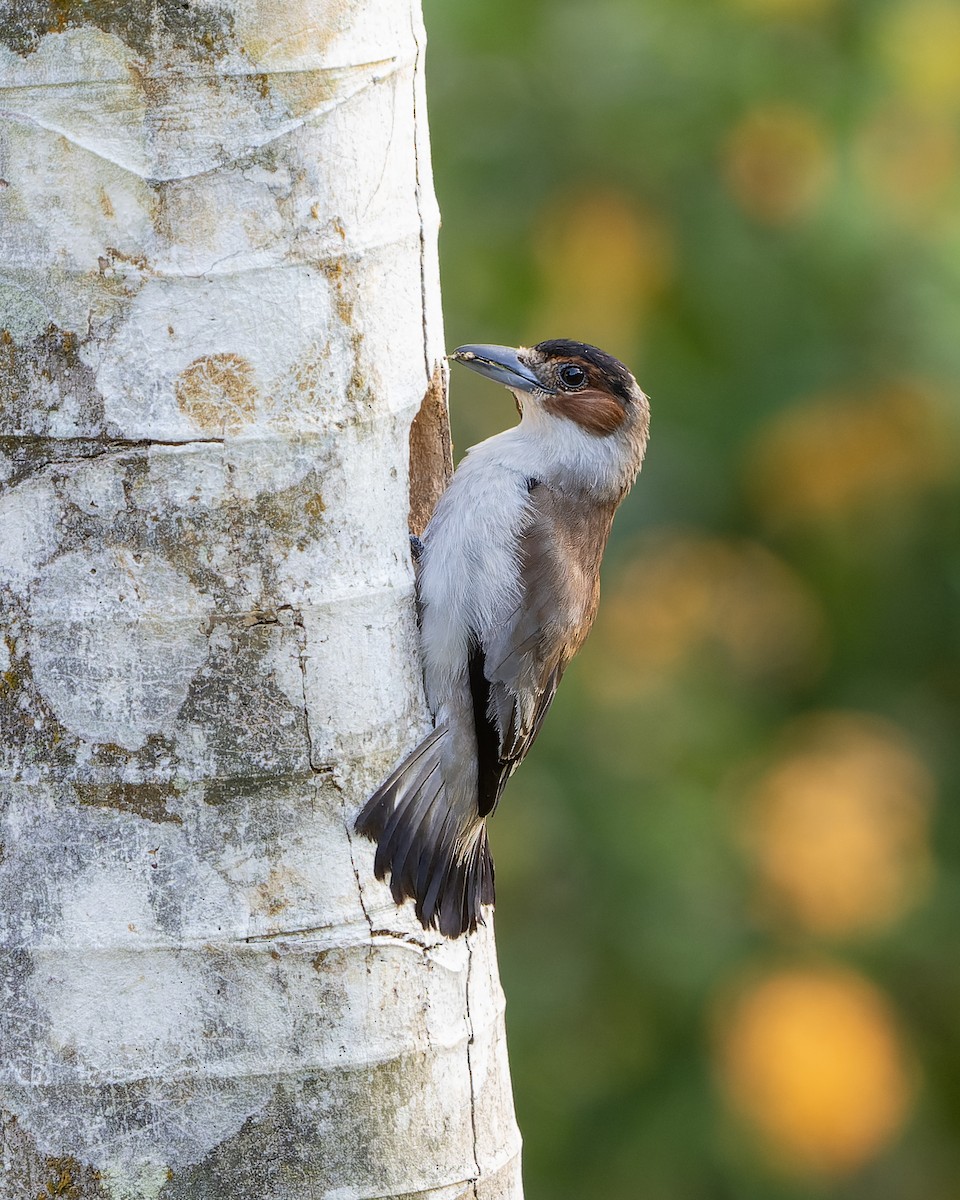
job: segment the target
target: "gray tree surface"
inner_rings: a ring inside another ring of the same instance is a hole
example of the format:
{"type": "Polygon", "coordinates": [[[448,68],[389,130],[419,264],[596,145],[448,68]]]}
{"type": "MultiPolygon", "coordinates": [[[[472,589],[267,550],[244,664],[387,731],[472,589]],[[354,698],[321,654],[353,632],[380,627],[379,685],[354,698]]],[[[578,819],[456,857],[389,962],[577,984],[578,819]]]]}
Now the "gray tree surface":
{"type": "Polygon", "coordinates": [[[350,836],[352,819],[369,790],[425,729],[407,529],[421,527],[448,469],[434,197],[426,129],[419,0],[157,0],[142,6],[40,0],[0,8],[0,1196],[133,1200],[520,1196],[518,1139],[510,1095],[492,931],[450,943],[426,933],[372,876],[373,847],[350,836]]]}

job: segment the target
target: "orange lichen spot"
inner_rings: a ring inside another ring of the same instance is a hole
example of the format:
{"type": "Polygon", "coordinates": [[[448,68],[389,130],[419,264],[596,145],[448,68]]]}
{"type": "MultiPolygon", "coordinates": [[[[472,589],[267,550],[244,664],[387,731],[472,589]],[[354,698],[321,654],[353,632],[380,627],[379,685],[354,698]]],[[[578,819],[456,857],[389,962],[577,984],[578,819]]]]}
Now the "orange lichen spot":
{"type": "Polygon", "coordinates": [[[743,832],[759,876],[760,908],[775,919],[785,919],[818,935],[838,936],[885,926],[899,918],[923,893],[932,870],[927,833],[935,789],[931,774],[911,742],[894,724],[867,715],[832,713],[805,719],[788,730],[781,753],[752,789],[743,832]]]}
{"type": "Polygon", "coordinates": [[[301,428],[329,419],[330,405],[341,387],[336,368],[332,363],[330,342],[318,341],[306,347],[291,369],[272,380],[262,403],[264,416],[273,425],[284,428],[301,428]]]}
{"type": "Polygon", "coordinates": [[[954,122],[948,116],[901,104],[889,104],[875,114],[858,133],[855,143],[855,161],[861,178],[870,194],[903,219],[925,222],[939,211],[952,216],[960,163],[960,142],[954,122]]]}
{"type": "Polygon", "coordinates": [[[179,374],[174,387],[177,403],[182,412],[204,431],[214,433],[235,433],[254,420],[256,407],[257,391],[253,368],[247,360],[233,353],[223,353],[197,358],[179,374]]]}
{"type": "Polygon", "coordinates": [[[323,52],[346,22],[344,0],[324,0],[323,6],[306,6],[296,0],[254,0],[239,10],[233,20],[235,34],[247,58],[265,71],[275,64],[281,68],[290,63],[309,64],[323,60],[323,52]]]}
{"type": "Polygon", "coordinates": [[[318,520],[326,512],[326,505],[321,494],[318,492],[310,496],[306,501],[304,505],[304,510],[307,516],[314,520],[318,520]]]}
{"type": "Polygon", "coordinates": [[[603,694],[617,701],[641,694],[663,683],[666,677],[706,653],[719,651],[733,670],[745,677],[787,682],[814,674],[824,662],[824,621],[815,599],[801,579],[783,562],[758,543],[709,537],[687,532],[673,532],[649,538],[607,588],[594,635],[594,684],[603,694]]]}
{"type": "Polygon", "coordinates": [[[535,319],[536,329],[576,329],[584,339],[606,346],[630,346],[650,306],[669,281],[673,271],[672,239],[665,220],[618,192],[609,190],[562,197],[553,203],[539,219],[534,243],[542,284],[542,301],[535,319]]]}
{"type": "Polygon", "coordinates": [[[755,1129],[769,1154],[793,1171],[840,1176],[875,1157],[897,1135],[908,1113],[912,1097],[912,1073],[890,1006],[877,988],[854,972],[834,967],[820,966],[783,970],[750,983],[721,1011],[717,1022],[716,1059],[720,1083],[731,1107],[755,1129]]]}
{"type": "MultiPolygon", "coordinates": [[[[51,1157],[46,1160],[47,1179],[44,1188],[37,1192],[35,1200],[49,1200],[59,1197],[63,1200],[81,1200],[82,1190],[76,1177],[77,1161],[71,1158],[57,1158],[51,1157]]],[[[98,1173],[94,1173],[94,1178],[99,1178],[98,1173]]]]}
{"type": "Polygon", "coordinates": [[[952,477],[960,448],[960,435],[935,390],[918,383],[898,383],[876,388],[866,395],[819,396],[802,402],[774,418],[759,434],[747,461],[747,482],[757,507],[776,524],[846,518],[894,501],[900,502],[952,477]]]}
{"type": "Polygon", "coordinates": [[[952,0],[909,0],[887,8],[880,25],[880,48],[894,82],[900,91],[910,97],[913,102],[954,113],[960,105],[960,7],[952,0]]]}
{"type": "Polygon", "coordinates": [[[788,225],[810,214],[822,198],[833,171],[833,153],[824,130],[814,116],[802,109],[771,104],[748,112],[729,134],[722,151],[722,174],[727,187],[740,208],[750,217],[769,225],[788,225]]]}
{"type": "Polygon", "coordinates": [[[356,68],[331,69],[328,65],[297,71],[276,71],[266,77],[269,81],[269,88],[263,92],[263,96],[271,96],[284,104],[288,113],[294,117],[302,117],[318,111],[335,99],[339,92],[355,87],[354,78],[361,72],[356,68]]]}
{"type": "Polygon", "coordinates": [[[251,890],[251,911],[261,917],[276,918],[296,902],[294,897],[302,893],[304,885],[301,876],[294,869],[283,867],[272,867],[265,879],[251,890]]]}

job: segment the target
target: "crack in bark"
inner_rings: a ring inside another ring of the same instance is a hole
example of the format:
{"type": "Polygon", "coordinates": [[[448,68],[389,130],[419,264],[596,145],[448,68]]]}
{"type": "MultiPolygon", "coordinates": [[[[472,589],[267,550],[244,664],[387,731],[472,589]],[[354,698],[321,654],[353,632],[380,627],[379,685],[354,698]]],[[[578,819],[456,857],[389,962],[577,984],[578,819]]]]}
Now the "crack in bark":
{"type": "Polygon", "coordinates": [[[470,1005],[470,991],[473,966],[473,952],[472,937],[467,935],[466,1008],[466,1015],[469,1033],[466,1043],[466,1051],[467,1069],[470,1087],[470,1113],[473,1147],[473,1152],[476,1174],[472,1182],[474,1200],[479,1200],[478,1185],[481,1173],[478,1155],[478,1141],[475,1080],[473,1070],[472,1051],[475,1035],[475,1030],[470,1005]]]}
{"type": "Polygon", "coordinates": [[[367,908],[354,851],[353,822],[347,810],[347,801],[339,782],[334,775],[331,781],[341,795],[344,824],[347,840],[351,867],[356,884],[360,908],[367,923],[370,936],[371,944],[374,930],[373,921],[370,913],[367,908]]]}
{"type": "MultiPolygon", "coordinates": [[[[272,932],[257,934],[250,934],[238,937],[235,941],[247,944],[272,942],[290,938],[301,938],[336,930],[347,928],[341,921],[336,923],[292,929],[285,929],[272,932]]],[[[351,944],[346,942],[338,942],[327,949],[342,949],[351,944]]],[[[209,943],[208,939],[199,943],[204,945],[209,943]]]]}
{"type": "Polygon", "coordinates": [[[371,938],[382,937],[399,941],[426,953],[435,948],[435,945],[421,940],[415,936],[401,931],[384,928],[375,929],[371,928],[371,938]]]}
{"type": "MultiPolygon", "coordinates": [[[[415,1200],[419,1197],[430,1200],[440,1194],[445,1194],[450,1188],[458,1186],[463,1183],[473,1183],[472,1179],[468,1177],[442,1181],[441,1183],[412,1191],[403,1191],[403,1200],[415,1200]]],[[[359,1200],[396,1200],[397,1193],[393,1189],[388,1192],[364,1192],[359,1200]]]]}
{"type": "MultiPolygon", "coordinates": [[[[293,627],[303,630],[303,620],[301,611],[290,605],[281,605],[275,608],[251,611],[236,618],[244,629],[279,626],[288,628],[293,627]]],[[[219,613],[213,620],[214,625],[222,619],[219,613]]]]}
{"type": "Polygon", "coordinates": [[[411,31],[416,50],[412,75],[412,96],[415,180],[415,198],[419,224],[419,243],[421,288],[422,338],[425,375],[428,382],[433,374],[428,351],[427,316],[426,248],[426,242],[422,204],[422,185],[420,165],[421,150],[420,127],[420,116],[418,112],[417,97],[418,85],[421,69],[422,49],[414,16],[414,11],[411,6],[411,31]]]}
{"type": "Polygon", "coordinates": [[[311,770],[316,774],[322,773],[332,776],[332,770],[328,767],[324,767],[316,761],[314,742],[310,718],[310,709],[307,690],[307,635],[301,611],[290,606],[282,606],[278,609],[277,624],[282,623],[279,614],[288,610],[292,615],[292,624],[298,631],[297,639],[298,661],[300,668],[308,760],[311,770]]]}
{"type": "Polygon", "coordinates": [[[225,445],[225,438],[204,437],[170,441],[148,439],[96,438],[79,438],[63,439],[38,435],[22,435],[0,434],[0,452],[9,454],[14,459],[14,466],[9,479],[0,484],[0,492],[14,489],[28,478],[45,476],[49,472],[73,468],[104,458],[125,456],[148,451],[153,448],[179,448],[202,444],[225,445]],[[37,452],[35,457],[42,460],[33,462],[23,455],[29,455],[31,446],[37,452]],[[61,446],[71,451],[60,457],[56,452],[61,446]],[[48,451],[50,456],[45,458],[44,451],[48,451]]]}
{"type": "Polygon", "coordinates": [[[225,444],[227,438],[211,436],[170,440],[143,438],[60,438],[35,434],[0,433],[0,448],[9,442],[11,451],[14,446],[27,444],[70,445],[89,445],[93,447],[89,454],[77,453],[64,458],[52,459],[48,465],[80,463],[114,453],[122,453],[155,447],[170,447],[175,448],[197,444],[225,444]]]}
{"type": "Polygon", "coordinates": [[[352,824],[347,814],[345,797],[344,800],[344,816],[352,870],[356,883],[360,907],[369,927],[371,942],[374,934],[374,928],[372,918],[367,908],[354,851],[354,844],[352,828],[352,824]]]}

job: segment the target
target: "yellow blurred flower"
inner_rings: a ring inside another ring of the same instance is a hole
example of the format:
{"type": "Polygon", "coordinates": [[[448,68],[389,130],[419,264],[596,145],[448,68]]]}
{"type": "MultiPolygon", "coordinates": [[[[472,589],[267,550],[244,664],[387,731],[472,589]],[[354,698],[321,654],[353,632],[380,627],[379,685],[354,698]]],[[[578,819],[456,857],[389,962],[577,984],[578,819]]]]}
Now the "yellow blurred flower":
{"type": "Polygon", "coordinates": [[[753,109],[731,131],[722,150],[722,173],[729,191],[746,214],[769,225],[787,225],[808,215],[818,205],[833,172],[833,155],[825,132],[813,115],[802,109],[784,105],[772,105],[753,109]]]}
{"type": "Polygon", "coordinates": [[[759,874],[762,906],[820,935],[841,935],[890,924],[915,902],[929,878],[928,822],[935,789],[931,774],[905,735],[894,724],[867,715],[832,713],[802,720],[789,730],[781,755],[753,787],[744,830],[759,874]]]}
{"type": "Polygon", "coordinates": [[[892,1014],[883,994],[855,972],[830,966],[784,969],[748,984],[729,1002],[721,1006],[717,1022],[716,1059],[721,1085],[733,1109],[756,1129],[770,1154],[795,1171],[835,1175],[847,1172],[874,1158],[896,1135],[906,1118],[912,1098],[912,1072],[892,1014]]]}
{"type": "Polygon", "coordinates": [[[535,232],[535,249],[542,285],[542,298],[533,323],[546,336],[575,336],[614,350],[634,344],[650,305],[668,283],[672,273],[672,241],[664,219],[637,206],[629,197],[611,189],[559,198],[541,216],[535,232]]]}
{"type": "Polygon", "coordinates": [[[960,162],[960,144],[954,123],[950,118],[900,104],[890,104],[875,114],[858,133],[854,147],[857,168],[869,192],[902,218],[926,221],[940,209],[952,212],[960,162]]]}
{"type": "Polygon", "coordinates": [[[626,699],[654,688],[692,657],[712,647],[721,650],[732,669],[744,676],[790,680],[814,674],[824,662],[824,625],[817,602],[803,582],[789,567],[758,543],[672,531],[648,538],[606,589],[589,660],[593,687],[602,695],[615,700],[626,699]]]}
{"type": "Polygon", "coordinates": [[[888,9],[881,20],[880,31],[881,52],[899,89],[916,102],[954,112],[960,104],[960,8],[954,0],[913,0],[888,9]]]}
{"type": "Polygon", "coordinates": [[[937,394],[930,388],[916,383],[898,383],[876,388],[866,396],[852,395],[820,396],[802,402],[773,418],[760,432],[749,455],[746,470],[748,486],[759,509],[774,522],[804,522],[847,517],[892,501],[900,501],[953,477],[958,454],[958,434],[937,394]]]}

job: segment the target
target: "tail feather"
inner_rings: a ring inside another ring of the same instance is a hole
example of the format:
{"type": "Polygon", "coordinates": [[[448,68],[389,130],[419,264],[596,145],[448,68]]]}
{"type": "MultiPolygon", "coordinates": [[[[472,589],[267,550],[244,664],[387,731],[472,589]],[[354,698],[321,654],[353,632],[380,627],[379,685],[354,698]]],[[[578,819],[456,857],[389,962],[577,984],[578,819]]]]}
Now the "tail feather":
{"type": "Polygon", "coordinates": [[[421,910],[418,915],[422,921],[422,912],[426,905],[431,885],[435,879],[438,889],[444,877],[443,873],[435,870],[435,861],[434,846],[456,841],[458,827],[457,814],[449,810],[432,814],[437,824],[429,830],[429,836],[421,839],[415,879],[415,893],[421,910]]]}
{"type": "MultiPolygon", "coordinates": [[[[434,856],[428,858],[422,876],[425,887],[418,895],[417,916],[426,927],[436,924],[441,905],[441,897],[449,898],[452,894],[449,888],[449,878],[457,857],[451,853],[438,871],[434,856]]],[[[454,812],[450,811],[446,815],[438,839],[438,844],[445,844],[455,836],[454,812]]]]}
{"type": "Polygon", "coordinates": [[[388,814],[393,811],[393,802],[396,791],[415,763],[436,747],[443,735],[445,727],[441,726],[432,731],[390,775],[384,780],[364,807],[357,819],[356,825],[359,832],[366,832],[360,828],[360,821],[374,821],[377,812],[388,814]]]}
{"type": "Polygon", "coordinates": [[[384,879],[389,871],[391,891],[398,905],[408,898],[415,900],[416,914],[425,928],[438,928],[447,937],[457,937],[482,923],[481,907],[494,902],[494,874],[484,822],[476,808],[466,810],[449,793],[442,762],[445,725],[434,730],[384,781],[362,809],[354,824],[357,831],[378,843],[374,866],[376,878],[384,879]]]}
{"type": "Polygon", "coordinates": [[[394,805],[393,810],[380,831],[375,864],[375,872],[381,879],[389,868],[395,876],[399,874],[399,858],[407,855],[400,841],[405,838],[409,841],[429,814],[431,806],[436,798],[436,792],[442,785],[439,764],[430,756],[424,756],[420,764],[413,764],[411,780],[403,785],[403,790],[412,797],[416,797],[416,807],[414,813],[400,801],[398,793],[402,782],[394,785],[389,801],[394,805]]]}
{"type": "Polygon", "coordinates": [[[473,838],[462,854],[450,862],[433,904],[425,903],[423,912],[439,925],[440,930],[445,936],[454,937],[467,930],[474,930],[482,920],[480,909],[483,904],[492,904],[494,899],[493,863],[489,848],[485,826],[482,822],[476,826],[473,838]]]}
{"type": "Polygon", "coordinates": [[[418,865],[424,847],[432,847],[434,843],[430,836],[431,826],[436,821],[438,800],[443,790],[443,779],[439,767],[435,766],[422,786],[417,811],[412,813],[398,807],[400,819],[391,841],[392,859],[389,865],[391,874],[391,886],[396,903],[401,903],[406,895],[417,895],[416,885],[418,865]]]}

